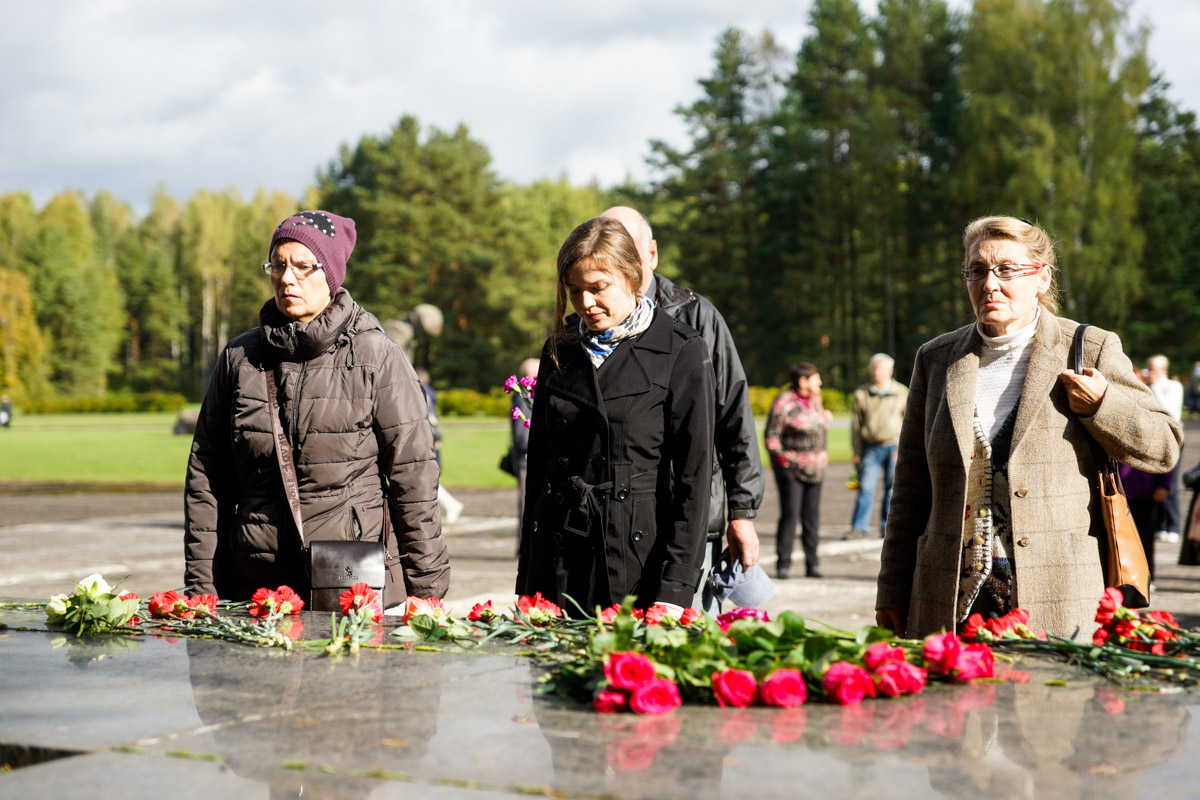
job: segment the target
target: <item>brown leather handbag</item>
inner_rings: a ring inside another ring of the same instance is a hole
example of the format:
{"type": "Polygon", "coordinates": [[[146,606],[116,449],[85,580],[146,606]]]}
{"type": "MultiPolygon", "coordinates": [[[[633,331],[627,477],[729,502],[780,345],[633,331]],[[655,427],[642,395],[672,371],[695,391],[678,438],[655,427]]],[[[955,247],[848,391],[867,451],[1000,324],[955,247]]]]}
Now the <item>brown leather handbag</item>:
{"type": "MultiPolygon", "coordinates": [[[[358,539],[352,540],[330,540],[306,541],[299,501],[298,481],[289,443],[281,423],[275,380],[270,370],[265,370],[269,414],[271,418],[277,458],[293,520],[302,543],[307,546],[310,592],[305,608],[315,611],[340,611],[340,596],[357,583],[365,583],[378,592],[386,605],[388,598],[385,593],[387,578],[385,565],[386,549],[383,541],[362,541],[363,527],[360,520],[356,526],[358,539]]],[[[390,524],[385,500],[385,538],[390,538],[390,524]]]]}
{"type": "MultiPolygon", "coordinates": [[[[1124,607],[1135,609],[1149,606],[1149,567],[1139,534],[1130,512],[1116,463],[1085,428],[1085,431],[1096,467],[1102,515],[1107,533],[1107,553],[1105,569],[1106,586],[1118,588],[1124,595],[1124,607]]],[[[1076,331],[1074,341],[1074,370],[1080,375],[1083,370],[1083,351],[1084,331],[1088,325],[1080,324],[1076,331]]]]}

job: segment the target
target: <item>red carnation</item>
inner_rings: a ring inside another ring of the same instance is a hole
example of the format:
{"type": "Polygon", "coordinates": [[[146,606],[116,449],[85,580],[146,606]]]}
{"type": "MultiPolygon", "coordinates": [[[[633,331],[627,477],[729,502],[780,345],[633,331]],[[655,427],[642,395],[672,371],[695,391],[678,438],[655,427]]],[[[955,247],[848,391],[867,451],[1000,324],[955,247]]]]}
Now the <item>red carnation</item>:
{"type": "Polygon", "coordinates": [[[150,613],[153,618],[167,618],[171,617],[174,610],[175,604],[179,597],[177,593],[173,591],[159,592],[152,595],[148,603],[148,608],[150,613]]]}
{"type": "Polygon", "coordinates": [[[1104,593],[1098,605],[1095,621],[1102,625],[1107,624],[1112,618],[1117,609],[1123,607],[1123,595],[1120,589],[1114,588],[1107,588],[1104,593]]]}
{"type": "Polygon", "coordinates": [[[212,594],[200,594],[188,598],[187,603],[193,611],[202,611],[211,616],[217,616],[217,610],[218,598],[212,594]]]}

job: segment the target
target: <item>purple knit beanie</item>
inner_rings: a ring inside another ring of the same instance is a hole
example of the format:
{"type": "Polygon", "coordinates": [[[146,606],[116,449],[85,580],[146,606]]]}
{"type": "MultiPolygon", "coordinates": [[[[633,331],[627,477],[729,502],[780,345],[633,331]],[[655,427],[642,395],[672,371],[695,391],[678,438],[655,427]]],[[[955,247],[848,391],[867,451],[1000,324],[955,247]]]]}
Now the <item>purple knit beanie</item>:
{"type": "Polygon", "coordinates": [[[295,240],[309,248],[322,266],[331,295],[335,295],[345,279],[347,263],[356,243],[356,227],[352,219],[318,210],[314,211],[303,211],[289,217],[279,224],[272,237],[268,253],[268,259],[273,253],[277,242],[281,240],[295,240]]]}

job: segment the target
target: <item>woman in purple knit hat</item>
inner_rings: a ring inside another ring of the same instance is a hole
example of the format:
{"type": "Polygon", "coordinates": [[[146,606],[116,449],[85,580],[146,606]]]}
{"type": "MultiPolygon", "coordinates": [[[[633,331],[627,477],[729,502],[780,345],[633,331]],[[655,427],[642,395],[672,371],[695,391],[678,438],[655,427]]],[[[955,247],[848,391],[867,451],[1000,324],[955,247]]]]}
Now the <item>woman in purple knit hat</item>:
{"type": "Polygon", "coordinates": [[[216,593],[220,598],[247,599],[257,588],[287,585],[304,595],[308,585],[305,551],[312,540],[386,541],[389,578],[385,603],[396,606],[408,596],[443,597],[449,585],[449,566],[437,504],[438,469],[422,390],[411,365],[374,316],[357,304],[342,286],[357,234],[353,220],[323,211],[305,211],[286,218],[275,230],[262,268],[274,294],[261,309],[258,326],[230,341],[215,364],[197,424],[186,476],[185,585],[194,591],[216,593]],[[276,446],[276,430],[289,444],[297,482],[300,525],[294,522],[276,446]],[[277,405],[277,422],[272,422],[271,405],[277,405]]]}

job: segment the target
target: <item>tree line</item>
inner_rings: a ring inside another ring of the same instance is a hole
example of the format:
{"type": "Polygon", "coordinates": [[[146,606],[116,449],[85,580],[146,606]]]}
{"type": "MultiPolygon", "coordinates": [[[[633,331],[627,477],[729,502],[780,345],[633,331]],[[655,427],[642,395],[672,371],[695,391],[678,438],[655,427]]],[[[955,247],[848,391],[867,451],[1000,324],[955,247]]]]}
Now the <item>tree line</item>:
{"type": "Polygon", "coordinates": [[[573,186],[564,178],[520,185],[498,179],[487,148],[463,127],[443,132],[406,115],[384,135],[367,135],[333,155],[302,199],[264,191],[245,201],[234,191],[200,191],[182,204],[160,190],[143,218],[105,191],[91,198],[65,191],[38,210],[25,192],[0,195],[0,388],[17,398],[86,397],[110,391],[173,390],[198,398],[223,343],[252,325],[271,288],[259,269],[273,225],[300,207],[321,207],[355,218],[360,238],[344,284],[362,304],[386,321],[425,301],[442,308],[447,325],[426,355],[437,385],[487,389],[539,349],[550,328],[556,249],[572,227],[615,202],[629,203],[648,213],[660,246],[662,270],[714,299],[730,324],[752,383],[780,384],[794,360],[815,361],[830,384],[846,389],[860,382],[871,352],[895,354],[902,377],[920,344],[973,318],[958,273],[963,225],[983,213],[1006,213],[1040,222],[1058,238],[1062,314],[1116,330],[1136,358],[1163,351],[1183,370],[1199,356],[1200,296],[1187,267],[1200,251],[1200,146],[1194,113],[1172,102],[1147,53],[1147,31],[1133,25],[1124,0],[977,0],[971,10],[957,13],[942,0],[880,0],[872,16],[852,0],[813,0],[809,33],[792,53],[771,36],[730,29],[719,35],[700,99],[676,110],[689,129],[685,147],[650,141],[651,180],[607,189],[573,186]]]}

